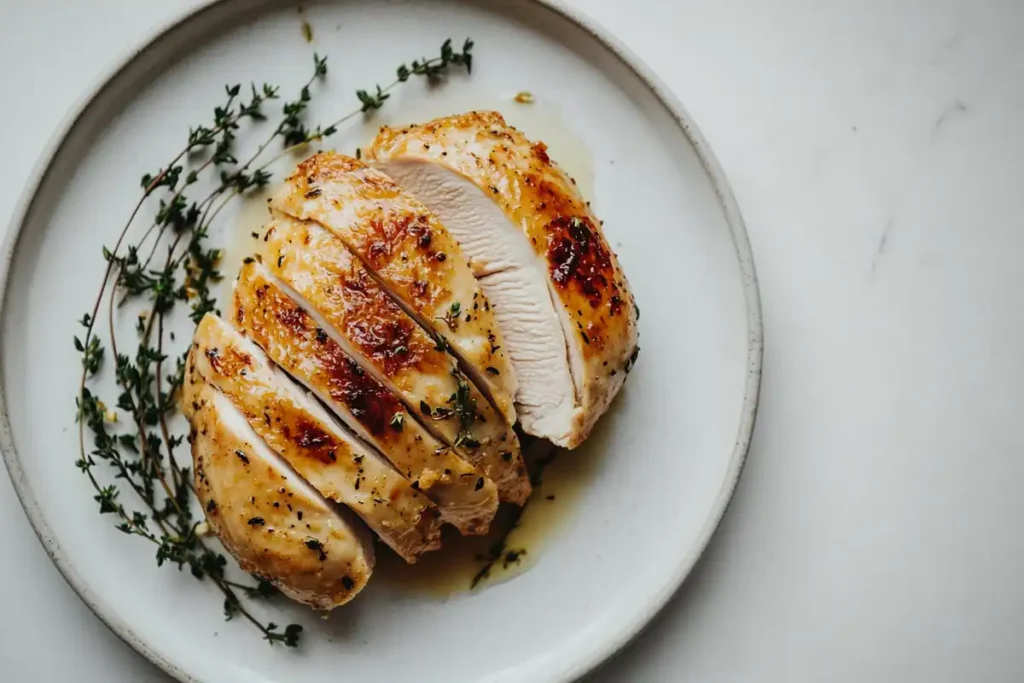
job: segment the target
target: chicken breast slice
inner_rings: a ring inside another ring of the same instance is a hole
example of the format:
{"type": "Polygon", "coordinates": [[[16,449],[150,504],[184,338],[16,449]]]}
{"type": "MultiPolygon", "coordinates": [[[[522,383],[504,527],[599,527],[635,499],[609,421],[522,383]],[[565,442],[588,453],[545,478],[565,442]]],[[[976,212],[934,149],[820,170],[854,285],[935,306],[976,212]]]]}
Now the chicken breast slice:
{"type": "Polygon", "coordinates": [[[351,359],[315,320],[310,313],[285,292],[265,266],[253,260],[242,265],[234,290],[233,323],[263,349],[276,364],[308,388],[340,417],[341,421],[362,439],[376,448],[421,491],[436,504],[442,519],[454,525],[464,534],[485,534],[499,504],[495,483],[435,438],[406,410],[401,401],[351,359]]]}
{"type": "Polygon", "coordinates": [[[440,547],[440,522],[436,507],[380,456],[338,425],[315,399],[311,398],[269,360],[259,347],[215,315],[207,314],[197,327],[187,362],[186,386],[193,387],[209,384],[226,395],[245,417],[258,436],[324,497],[346,506],[361,518],[378,537],[408,562],[413,563],[421,553],[440,547]]]}
{"type": "Polygon", "coordinates": [[[457,242],[427,208],[384,175],[353,158],[333,153],[318,153],[303,162],[271,201],[272,208],[302,220],[313,220],[335,233],[397,300],[424,327],[440,337],[463,362],[465,370],[511,424],[517,422],[513,402],[517,385],[505,344],[486,296],[482,293],[457,242]]]}
{"type": "Polygon", "coordinates": [[[404,401],[409,410],[420,413],[425,427],[448,445],[454,447],[462,458],[477,465],[497,486],[501,500],[522,504],[530,494],[530,483],[516,434],[497,411],[459,369],[457,363],[385,293],[338,237],[318,224],[278,214],[267,228],[267,238],[261,255],[265,266],[323,318],[322,325],[352,359],[404,401]]]}
{"type": "Polygon", "coordinates": [[[638,353],[637,310],[629,285],[595,215],[576,190],[574,182],[548,157],[544,143],[533,143],[495,112],[473,112],[400,129],[383,128],[366,152],[377,166],[425,204],[459,241],[497,315],[518,380],[517,411],[524,430],[570,449],[581,444],[618,392],[638,353]]]}
{"type": "Polygon", "coordinates": [[[374,563],[372,539],[358,521],[345,519],[260,440],[241,413],[228,398],[210,386],[194,389],[195,409],[191,410],[191,436],[196,491],[211,527],[244,571],[264,577],[288,596],[318,609],[328,610],[350,601],[368,582],[374,563]]]}

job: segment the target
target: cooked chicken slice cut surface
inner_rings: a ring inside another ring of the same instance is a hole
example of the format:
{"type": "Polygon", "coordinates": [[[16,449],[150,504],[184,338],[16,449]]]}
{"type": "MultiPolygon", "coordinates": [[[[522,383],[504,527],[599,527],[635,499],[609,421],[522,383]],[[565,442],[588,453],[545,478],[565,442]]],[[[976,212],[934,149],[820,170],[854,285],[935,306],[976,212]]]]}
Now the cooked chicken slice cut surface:
{"type": "Polygon", "coordinates": [[[460,243],[496,313],[518,380],[516,407],[524,431],[572,449],[583,441],[619,390],[637,354],[637,311],[628,283],[595,215],[578,193],[572,180],[548,157],[544,143],[535,144],[493,112],[474,112],[401,129],[382,129],[366,153],[377,166],[425,204],[460,243]]]}
{"type": "Polygon", "coordinates": [[[429,433],[390,391],[352,360],[307,310],[286,292],[264,265],[252,261],[242,266],[236,283],[233,309],[234,323],[281,368],[312,391],[334,411],[345,425],[378,450],[421,491],[437,505],[441,518],[466,534],[486,533],[497,508],[498,498],[495,483],[429,433]]]}
{"type": "Polygon", "coordinates": [[[475,464],[497,485],[501,499],[521,504],[529,495],[530,485],[516,433],[473,384],[467,380],[455,361],[383,291],[358,259],[352,255],[338,237],[318,224],[278,214],[268,227],[262,258],[268,269],[323,318],[325,328],[352,359],[403,400],[411,411],[420,414],[425,427],[448,445],[454,446],[461,457],[475,464]]]}
{"type": "Polygon", "coordinates": [[[290,464],[293,469],[324,497],[346,506],[359,516],[381,540],[407,561],[412,563],[423,552],[440,547],[440,523],[436,507],[375,452],[339,426],[320,405],[273,365],[260,348],[220,318],[208,313],[197,328],[187,363],[187,387],[211,385],[226,395],[241,412],[259,437],[290,464]]]}
{"type": "Polygon", "coordinates": [[[208,385],[192,389],[191,436],[196,492],[212,528],[243,570],[264,577],[290,597],[318,609],[331,609],[350,601],[365,585],[372,572],[374,557],[371,537],[358,521],[345,519],[260,440],[241,413],[228,398],[208,385]]]}
{"type": "Polygon", "coordinates": [[[296,218],[316,221],[339,237],[419,323],[444,339],[464,364],[473,381],[488,395],[510,425],[516,421],[513,403],[517,382],[509,361],[508,352],[491,305],[477,283],[458,243],[424,205],[398,188],[388,177],[355,159],[334,153],[320,153],[304,161],[273,198],[271,207],[296,218]]]}

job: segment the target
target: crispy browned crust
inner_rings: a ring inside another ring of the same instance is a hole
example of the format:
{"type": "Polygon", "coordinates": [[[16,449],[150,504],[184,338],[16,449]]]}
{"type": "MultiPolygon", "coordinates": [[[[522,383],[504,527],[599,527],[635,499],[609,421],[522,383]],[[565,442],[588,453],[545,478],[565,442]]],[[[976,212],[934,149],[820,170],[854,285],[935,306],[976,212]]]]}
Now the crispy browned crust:
{"type": "Polygon", "coordinates": [[[412,312],[423,326],[444,337],[455,352],[475,371],[473,376],[511,425],[515,422],[514,399],[516,383],[499,328],[457,242],[422,204],[398,188],[387,176],[350,157],[333,153],[319,153],[302,162],[271,203],[275,209],[302,220],[314,220],[335,233],[412,312]],[[446,316],[456,302],[468,313],[474,302],[479,303],[468,320],[463,316],[446,321],[446,316]],[[486,374],[487,367],[496,368],[498,375],[486,374]]]}
{"type": "Polygon", "coordinates": [[[519,226],[537,254],[547,265],[549,277],[560,303],[572,324],[573,343],[579,346],[586,365],[582,396],[576,397],[583,412],[583,420],[567,445],[572,448],[583,441],[620,388],[637,351],[637,307],[616,256],[602,233],[601,223],[577,191],[574,182],[551,160],[543,143],[533,143],[495,112],[472,112],[400,129],[383,128],[366,152],[370,159],[416,158],[439,164],[473,182],[499,205],[513,225],[519,226]],[[448,153],[469,141],[474,153],[448,153]]]}
{"type": "Polygon", "coordinates": [[[309,302],[358,354],[354,358],[370,372],[387,379],[413,411],[420,411],[422,402],[445,417],[438,419],[424,417],[425,426],[458,451],[461,457],[481,467],[486,475],[496,483],[501,499],[521,504],[529,496],[530,484],[515,432],[472,383],[467,381],[457,367],[457,363],[384,292],[357,258],[353,257],[338,237],[315,223],[282,217],[274,222],[263,261],[273,273],[309,302]],[[461,382],[468,388],[475,416],[465,425],[454,409],[461,382]],[[459,433],[466,433],[476,445],[469,446],[459,433]]]}
{"type": "Polygon", "coordinates": [[[235,323],[281,367],[295,377],[346,409],[340,418],[371,440],[400,472],[437,504],[442,518],[468,534],[485,533],[496,510],[498,499],[494,483],[448,448],[441,447],[408,412],[400,401],[343,352],[339,345],[319,326],[307,312],[261,272],[258,264],[250,263],[242,266],[235,289],[234,307],[235,323]]]}
{"type": "Polygon", "coordinates": [[[270,270],[308,300],[363,355],[397,384],[411,373],[448,373],[450,362],[446,355],[435,350],[436,344],[381,288],[334,234],[314,223],[285,218],[272,222],[274,229],[267,245],[265,263],[270,270]]]}
{"type": "Polygon", "coordinates": [[[322,500],[311,499],[259,456],[252,444],[225,427],[214,399],[217,391],[207,386],[194,391],[196,409],[192,410],[191,439],[197,495],[211,527],[244,571],[265,577],[290,597],[318,609],[330,609],[348,602],[364,587],[372,571],[372,546],[363,546],[363,541],[349,532],[322,500]]]}
{"type": "Polygon", "coordinates": [[[407,561],[413,563],[421,553],[440,547],[440,523],[436,507],[401,475],[360,448],[335,436],[337,428],[326,424],[279,385],[280,379],[274,377],[268,360],[259,353],[250,353],[239,341],[241,335],[215,316],[208,314],[198,326],[187,362],[186,393],[195,395],[195,387],[210,384],[226,395],[241,412],[258,435],[324,497],[345,505],[362,518],[381,539],[407,561]]]}

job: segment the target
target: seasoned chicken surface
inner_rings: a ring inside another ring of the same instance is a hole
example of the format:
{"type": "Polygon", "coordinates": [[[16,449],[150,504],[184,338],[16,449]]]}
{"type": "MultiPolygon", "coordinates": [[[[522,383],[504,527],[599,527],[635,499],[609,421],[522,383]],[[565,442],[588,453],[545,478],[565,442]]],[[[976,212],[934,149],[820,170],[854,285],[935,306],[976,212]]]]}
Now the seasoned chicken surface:
{"type": "MultiPolygon", "coordinates": [[[[494,112],[474,112],[401,129],[383,128],[368,150],[368,156],[388,175],[423,202],[458,240],[497,316],[518,381],[516,408],[524,430],[570,449],[580,444],[617,394],[638,352],[636,304],[616,257],[602,233],[601,223],[575,189],[574,182],[549,159],[544,143],[533,143],[494,112]]],[[[299,188],[308,192],[314,185],[300,183],[299,188]]]]}
{"type": "Polygon", "coordinates": [[[269,270],[326,321],[325,329],[350,358],[400,398],[413,413],[419,413],[425,427],[466,460],[475,464],[497,485],[501,499],[522,504],[530,493],[530,484],[515,432],[484,396],[461,372],[456,361],[387,295],[336,235],[312,221],[302,221],[280,214],[270,224],[261,258],[269,270]]]}
{"type": "MultiPolygon", "coordinates": [[[[324,497],[346,506],[361,518],[377,536],[408,562],[413,562],[423,552],[440,547],[440,522],[436,507],[375,452],[339,426],[314,399],[310,398],[268,359],[261,349],[218,317],[208,313],[197,328],[187,362],[186,385],[191,388],[211,385],[225,395],[243,415],[259,437],[324,497]]],[[[189,405],[188,410],[198,410],[198,405],[189,405]]]]}
{"type": "Polygon", "coordinates": [[[355,159],[334,153],[320,153],[302,162],[270,204],[276,210],[299,219],[315,221],[337,235],[416,319],[441,339],[465,362],[466,370],[506,418],[508,425],[516,422],[513,400],[517,385],[504,340],[487,297],[481,291],[457,242],[427,208],[402,190],[386,176],[355,159]]]}
{"type": "Polygon", "coordinates": [[[486,533],[497,508],[498,498],[494,482],[427,431],[395,395],[352,360],[310,312],[288,295],[266,267],[254,261],[243,265],[236,283],[233,310],[234,324],[263,349],[274,362],[317,395],[361,438],[379,450],[419,490],[436,503],[442,519],[467,534],[486,533]]]}
{"type": "Polygon", "coordinates": [[[324,610],[346,603],[366,584],[374,564],[371,532],[410,563],[440,545],[442,522],[466,534],[487,533],[501,500],[523,505],[532,491],[520,442],[575,447],[586,439],[621,387],[638,354],[638,311],[627,281],[597,219],[568,176],[549,158],[544,143],[533,143],[494,112],[473,112],[400,129],[382,128],[366,154],[375,166],[337,153],[319,153],[303,161],[268,202],[268,216],[238,274],[224,319],[210,313],[198,325],[186,362],[181,406],[189,422],[197,492],[212,528],[244,570],[265,577],[292,598],[324,610]]]}
{"type": "Polygon", "coordinates": [[[374,562],[372,541],[357,521],[347,521],[261,441],[229,399],[208,385],[190,389],[190,410],[192,422],[191,440],[197,494],[213,530],[244,571],[265,577],[290,597],[318,609],[331,609],[349,601],[367,584],[374,562]]]}

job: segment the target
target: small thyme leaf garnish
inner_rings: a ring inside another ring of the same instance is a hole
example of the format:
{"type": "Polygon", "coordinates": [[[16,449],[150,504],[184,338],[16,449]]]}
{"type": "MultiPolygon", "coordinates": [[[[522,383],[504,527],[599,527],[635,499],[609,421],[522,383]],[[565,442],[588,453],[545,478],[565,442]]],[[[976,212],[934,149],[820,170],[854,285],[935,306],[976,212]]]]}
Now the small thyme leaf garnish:
{"type": "MultiPolygon", "coordinates": [[[[217,268],[222,252],[205,244],[219,213],[236,197],[269,185],[274,161],[334,134],[343,122],[382,107],[392,89],[415,74],[437,82],[453,66],[471,70],[473,41],[466,39],[461,52],[454,51],[448,39],[442,44],[439,56],[398,66],[394,83],[357,94],[360,106],[328,126],[310,126],[304,121],[317,83],[327,78],[327,59],[314,53],[312,74],[293,100],[282,103],[279,122],[248,160],[239,161],[235,144],[244,124],[267,120],[268,103],[281,99],[278,86],[251,84],[245,93],[241,84],[225,85],[224,101],[214,108],[211,122],[188,128],[185,146],[163,166],[140,177],[142,193],[113,245],[102,248],[106,269],[92,308],[79,320],[86,334],[73,340],[83,366],[75,405],[80,454],[74,465],[89,479],[100,514],[115,516],[115,529],[151,542],[158,567],[167,564],[188,570],[197,579],[209,579],[222,592],[225,619],[241,616],[259,630],[267,642],[297,647],[303,627],[291,623],[283,629],[255,618],[241,598],[265,599],[278,593],[268,581],[258,578],[254,586],[227,579],[225,556],[206,545],[207,523],[196,519],[192,471],[175,460],[187,436],[171,432],[171,421],[185,377],[187,352],[172,355],[165,347],[166,340],[175,341],[167,317],[179,304],[185,306],[193,323],[218,310],[213,290],[222,277],[217,268]],[[135,345],[127,344],[115,334],[115,314],[128,303],[143,304],[147,310],[134,315],[135,345]],[[92,377],[112,371],[121,420],[87,384],[92,377]],[[129,230],[151,204],[153,219],[136,244],[127,243],[129,230]],[[195,200],[189,196],[202,179],[213,177],[215,189],[195,200]],[[96,465],[102,461],[113,470],[114,483],[102,483],[96,465]],[[96,322],[104,304],[107,319],[105,341],[96,322]],[[264,153],[277,141],[284,149],[267,159],[264,153]],[[130,510],[131,504],[140,504],[143,510],[130,510]]],[[[324,548],[312,537],[304,543],[326,560],[324,548]]],[[[211,498],[206,505],[208,514],[217,514],[217,505],[211,498]]],[[[248,523],[262,527],[263,519],[255,516],[248,523]]],[[[249,457],[240,450],[237,455],[245,465],[249,457]]]]}
{"type": "Polygon", "coordinates": [[[446,419],[451,416],[452,412],[451,410],[442,406],[432,407],[425,401],[421,399],[420,406],[421,413],[434,420],[441,420],[446,419]]]}
{"type": "MultiPolygon", "coordinates": [[[[82,354],[82,364],[88,377],[94,375],[99,369],[103,355],[103,350],[100,345],[100,341],[97,337],[93,337],[86,346],[76,335],[74,336],[74,343],[76,350],[82,354]]],[[[87,320],[88,314],[85,315],[87,320]]]]}
{"type": "Polygon", "coordinates": [[[437,316],[436,319],[443,321],[451,331],[457,330],[459,323],[459,318],[461,311],[461,303],[457,301],[451,304],[444,316],[437,316]]]}
{"type": "Polygon", "coordinates": [[[472,449],[479,447],[480,443],[470,432],[473,423],[478,417],[476,400],[472,395],[469,382],[457,368],[452,368],[452,373],[457,383],[457,390],[449,399],[449,404],[453,406],[452,411],[459,419],[459,432],[453,445],[457,448],[462,447],[472,449]]]}
{"type": "Polygon", "coordinates": [[[448,351],[448,346],[446,338],[439,332],[435,330],[428,330],[428,332],[433,338],[435,342],[434,350],[444,352],[448,351]]]}
{"type": "Polygon", "coordinates": [[[277,633],[278,626],[271,621],[267,626],[264,638],[272,643],[277,642],[282,642],[288,647],[297,647],[303,627],[298,624],[290,624],[286,626],[283,633],[277,633]]]}

